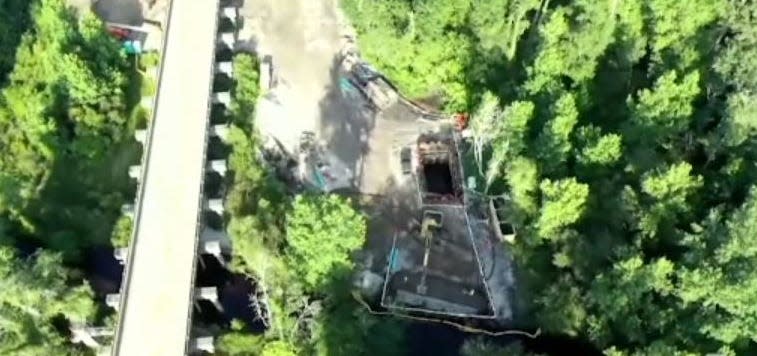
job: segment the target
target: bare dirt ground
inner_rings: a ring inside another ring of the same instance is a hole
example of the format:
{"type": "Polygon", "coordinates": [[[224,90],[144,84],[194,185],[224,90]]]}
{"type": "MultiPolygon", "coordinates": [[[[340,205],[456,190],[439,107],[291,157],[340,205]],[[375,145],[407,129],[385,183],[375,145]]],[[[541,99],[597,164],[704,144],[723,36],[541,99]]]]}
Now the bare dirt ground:
{"type": "Polygon", "coordinates": [[[343,46],[342,34],[345,30],[340,24],[336,1],[328,0],[289,0],[286,7],[276,0],[247,0],[240,12],[245,20],[245,28],[240,35],[240,40],[245,46],[255,50],[262,57],[270,55],[272,60],[275,85],[258,107],[257,122],[261,131],[278,139],[290,152],[294,151],[302,131],[314,131],[317,137],[343,164],[355,179],[352,188],[358,188],[363,158],[368,150],[368,141],[374,124],[375,114],[364,108],[365,102],[358,96],[344,91],[340,84],[342,76],[340,51],[343,46]]]}

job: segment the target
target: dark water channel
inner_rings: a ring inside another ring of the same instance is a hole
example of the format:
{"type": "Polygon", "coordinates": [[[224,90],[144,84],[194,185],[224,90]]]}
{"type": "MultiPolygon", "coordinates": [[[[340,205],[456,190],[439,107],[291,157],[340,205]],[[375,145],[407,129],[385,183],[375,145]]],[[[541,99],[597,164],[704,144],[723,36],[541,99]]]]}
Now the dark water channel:
{"type": "Polygon", "coordinates": [[[223,328],[229,328],[232,320],[236,319],[242,321],[250,332],[263,332],[266,327],[258,320],[249,300],[249,295],[255,291],[255,283],[243,275],[229,271],[213,256],[204,254],[200,256],[201,262],[198,266],[196,281],[196,285],[205,287],[214,286],[218,289],[220,304],[223,310],[219,311],[212,303],[205,301],[200,301],[194,315],[195,321],[205,325],[217,325],[223,328]]]}
{"type": "MultiPolygon", "coordinates": [[[[205,287],[214,286],[218,288],[220,303],[223,308],[221,313],[212,303],[205,301],[199,301],[193,317],[195,321],[205,325],[216,325],[226,329],[230,326],[231,320],[236,319],[243,321],[251,332],[261,332],[265,329],[262,324],[256,320],[254,312],[250,305],[248,296],[253,292],[255,287],[254,283],[242,275],[229,272],[214,256],[202,254],[199,258],[203,261],[198,263],[196,280],[195,285],[205,287]]],[[[81,267],[95,294],[98,301],[103,301],[106,294],[119,293],[123,275],[124,267],[113,257],[113,249],[109,247],[97,247],[87,250],[81,267]]],[[[33,246],[23,250],[33,250],[33,246]]]]}
{"type": "Polygon", "coordinates": [[[86,277],[99,300],[102,300],[106,294],[114,293],[118,293],[122,282],[124,267],[114,256],[114,250],[110,247],[93,247],[86,251],[84,256],[83,267],[86,277]]]}

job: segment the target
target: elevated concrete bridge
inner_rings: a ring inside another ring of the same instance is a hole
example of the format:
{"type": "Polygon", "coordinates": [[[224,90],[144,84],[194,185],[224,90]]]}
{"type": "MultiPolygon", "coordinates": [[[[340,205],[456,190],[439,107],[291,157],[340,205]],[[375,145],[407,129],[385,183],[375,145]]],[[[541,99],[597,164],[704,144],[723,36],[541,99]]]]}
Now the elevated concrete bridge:
{"type": "Polygon", "coordinates": [[[206,162],[206,148],[209,135],[209,108],[212,98],[212,84],[216,68],[214,62],[215,49],[218,41],[219,0],[172,0],[168,13],[158,91],[154,105],[154,115],[147,131],[138,133],[144,144],[145,152],[141,168],[133,169],[130,174],[139,180],[137,201],[132,210],[134,218],[134,231],[130,248],[121,252],[125,261],[124,283],[119,297],[110,298],[111,304],[120,306],[119,323],[111,350],[114,355],[131,356],[160,356],[183,355],[208,343],[207,337],[190,341],[192,307],[195,298],[207,297],[209,290],[195,288],[194,282],[200,236],[202,232],[201,213],[207,204],[202,196],[204,176],[209,166],[221,170],[222,163],[206,162]]]}

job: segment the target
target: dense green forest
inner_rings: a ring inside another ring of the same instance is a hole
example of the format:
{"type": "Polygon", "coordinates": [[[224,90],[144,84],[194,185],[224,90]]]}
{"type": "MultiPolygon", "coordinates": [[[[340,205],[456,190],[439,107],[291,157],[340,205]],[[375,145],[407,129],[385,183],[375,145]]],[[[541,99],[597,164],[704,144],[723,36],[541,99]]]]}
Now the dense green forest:
{"type": "Polygon", "coordinates": [[[15,53],[15,64],[6,77],[0,100],[0,147],[4,153],[0,160],[2,176],[2,210],[11,220],[11,233],[4,238],[31,238],[43,246],[65,253],[67,258],[74,258],[84,247],[108,241],[110,225],[102,222],[114,220],[123,201],[122,192],[115,188],[128,185],[128,177],[119,176],[131,162],[121,159],[123,167],[114,167],[116,148],[130,135],[127,129],[129,100],[129,62],[116,42],[104,30],[102,23],[92,14],[86,14],[80,19],[59,0],[43,0],[31,2],[32,23],[15,50],[11,40],[3,52],[15,53]]]}
{"type": "Polygon", "coordinates": [[[490,194],[509,193],[513,218],[519,231],[516,243],[506,246],[516,257],[525,310],[520,325],[587,339],[608,355],[682,355],[712,353],[748,355],[757,353],[757,121],[757,3],[752,0],[418,0],[342,0],[344,9],[355,25],[362,54],[407,93],[420,100],[436,102],[447,112],[470,111],[472,140],[468,154],[476,160],[481,187],[490,194]]]}
{"type": "MultiPolygon", "coordinates": [[[[472,140],[467,152],[485,194],[509,194],[518,238],[508,246],[517,261],[523,311],[516,325],[589,340],[608,355],[757,354],[757,56],[757,3],[752,0],[342,0],[342,5],[356,27],[363,56],[413,98],[438,105],[444,112],[471,112],[472,140]]],[[[77,266],[87,248],[125,240],[130,221],[117,218],[132,189],[126,170],[140,154],[130,134],[144,115],[138,108],[142,87],[135,66],[92,14],[75,15],[61,0],[0,0],[0,193],[0,355],[78,354],[87,352],[68,343],[60,325],[95,321],[97,312],[93,292],[77,266]]],[[[259,93],[256,58],[242,54],[235,56],[234,101],[230,111],[230,184],[226,198],[228,229],[235,247],[231,268],[265,287],[272,316],[267,333],[253,336],[239,321],[218,340],[219,355],[400,355],[406,352],[406,326],[401,320],[371,316],[350,295],[351,254],[364,243],[365,219],[351,200],[335,196],[292,196],[259,159],[253,114],[259,93]]],[[[461,350],[463,356],[525,354],[520,344],[501,348],[485,338],[471,338],[461,350]]]]}
{"type": "Polygon", "coordinates": [[[0,246],[0,355],[56,355],[85,353],[85,349],[68,343],[66,323],[92,324],[98,319],[95,297],[80,268],[84,251],[93,246],[108,244],[114,222],[131,189],[126,169],[138,159],[136,144],[131,138],[131,110],[139,99],[139,87],[134,88],[133,65],[121,50],[119,44],[109,36],[102,23],[91,13],[77,15],[60,0],[1,0],[0,5],[0,153],[0,246]]]}

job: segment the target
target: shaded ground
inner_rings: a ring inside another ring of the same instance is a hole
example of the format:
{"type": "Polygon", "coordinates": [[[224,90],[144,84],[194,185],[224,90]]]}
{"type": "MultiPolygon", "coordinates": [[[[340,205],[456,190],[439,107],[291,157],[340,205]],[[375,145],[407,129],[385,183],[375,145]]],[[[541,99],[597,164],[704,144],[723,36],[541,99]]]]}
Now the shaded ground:
{"type": "MultiPolygon", "coordinates": [[[[334,9],[328,1],[289,1],[286,6],[276,6],[280,2],[271,0],[247,0],[239,12],[245,19],[245,26],[248,31],[242,31],[240,41],[252,43],[261,57],[271,55],[274,73],[272,80],[276,83],[259,105],[257,119],[262,131],[275,136],[290,150],[296,146],[301,132],[305,130],[320,131],[320,124],[324,118],[321,108],[323,100],[329,101],[329,107],[342,107],[341,99],[329,94],[329,90],[332,86],[334,61],[341,47],[337,28],[327,25],[335,23],[334,9]]],[[[351,112],[344,110],[332,110],[329,115],[339,116],[343,122],[350,117],[351,112]]]]}
{"type": "Polygon", "coordinates": [[[123,24],[134,26],[141,26],[144,20],[143,17],[143,7],[140,0],[94,0],[92,8],[93,10],[103,21],[108,22],[123,24]]]}
{"type": "Polygon", "coordinates": [[[106,294],[115,293],[119,293],[123,272],[123,266],[115,259],[113,249],[109,247],[102,246],[88,249],[86,253],[86,259],[84,263],[84,269],[90,284],[98,299],[103,299],[106,294]]]}
{"type": "Polygon", "coordinates": [[[416,208],[414,212],[405,218],[408,228],[402,228],[398,233],[390,263],[390,278],[386,288],[386,294],[382,303],[395,307],[427,309],[445,313],[487,316],[493,315],[489,302],[488,292],[483,283],[476,254],[471,243],[465,219],[465,210],[461,207],[436,206],[422,208],[422,210],[443,213],[441,226],[432,229],[433,235],[428,245],[427,267],[423,268],[425,255],[425,241],[421,234],[421,208],[416,208]]]}

